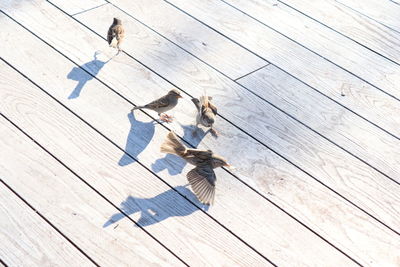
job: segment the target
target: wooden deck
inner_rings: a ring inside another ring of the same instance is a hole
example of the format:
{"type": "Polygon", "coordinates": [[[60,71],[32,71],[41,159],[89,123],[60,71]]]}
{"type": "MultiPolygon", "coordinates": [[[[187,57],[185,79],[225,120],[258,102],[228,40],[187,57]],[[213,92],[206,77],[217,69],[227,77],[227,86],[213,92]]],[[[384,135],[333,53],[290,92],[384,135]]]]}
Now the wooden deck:
{"type": "Polygon", "coordinates": [[[6,0],[0,3],[0,265],[11,266],[344,266],[400,266],[400,3],[396,0],[197,0],[52,0],[20,1],[6,0]],[[215,169],[218,178],[215,204],[211,207],[200,204],[188,185],[186,174],[192,167],[176,156],[161,154],[159,148],[169,130],[174,130],[189,146],[210,149],[226,158],[237,170],[215,169]],[[219,112],[215,128],[221,133],[217,139],[206,132],[193,137],[195,107],[189,98],[200,95],[205,91],[212,96],[219,112]],[[176,118],[172,124],[158,123],[155,112],[143,110],[129,112],[133,106],[144,104],[166,93],[171,88],[179,89],[184,97],[171,113],[176,118]],[[105,38],[113,17],[121,18],[126,30],[126,39],[119,54],[106,43],[105,38]]]}

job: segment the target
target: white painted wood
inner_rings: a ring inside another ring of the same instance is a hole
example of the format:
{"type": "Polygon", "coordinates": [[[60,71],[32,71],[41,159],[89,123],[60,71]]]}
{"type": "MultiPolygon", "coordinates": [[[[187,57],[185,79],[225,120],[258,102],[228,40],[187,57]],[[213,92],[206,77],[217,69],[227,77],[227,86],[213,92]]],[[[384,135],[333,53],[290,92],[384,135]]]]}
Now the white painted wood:
{"type": "MultiPolygon", "coordinates": [[[[117,165],[122,154],[120,150],[95,132],[72,114],[41,91],[19,77],[3,71],[1,78],[1,112],[7,116],[30,134],[47,149],[116,205],[122,202],[126,199],[130,200],[127,204],[121,203],[122,208],[142,225],[156,238],[189,264],[220,265],[224,264],[247,265],[251,264],[260,265],[269,265],[264,259],[206,215],[138,164],[131,164],[127,166],[117,165]],[[9,94],[14,97],[8,98],[9,94]]],[[[126,223],[130,220],[123,219],[121,214],[115,212],[107,212],[108,218],[97,224],[100,229],[107,228],[109,232],[118,225],[109,226],[115,220],[126,223]]],[[[132,234],[133,239],[137,238],[132,234]]]]}
{"type": "MultiPolygon", "coordinates": [[[[78,98],[67,99],[77,82],[66,79],[75,67],[59,54],[48,48],[33,36],[19,28],[15,29],[16,24],[4,19],[2,23],[6,29],[13,29],[13,33],[5,29],[4,34],[12,36],[14,48],[23,51],[19,44],[30,43],[30,48],[20,57],[3,55],[8,61],[34,80],[56,98],[90,123],[150,168],[187,197],[198,204],[193,194],[182,185],[187,184],[186,174],[192,167],[172,156],[166,156],[159,152],[159,148],[168,132],[165,128],[153,124],[150,118],[138,111],[126,118],[132,106],[94,79],[88,80],[78,98]],[[31,53],[40,50],[47,53],[31,53]],[[34,68],[29,66],[41,66],[34,68]]],[[[300,265],[321,264],[329,258],[333,265],[339,264],[352,265],[351,261],[332,247],[279,210],[223,170],[218,170],[217,204],[207,211],[231,230],[273,261],[284,264],[290,262],[300,265]],[[308,246],[303,245],[307,240],[308,246]]],[[[263,157],[249,162],[248,166],[239,166],[240,160],[233,158],[235,164],[237,163],[248,182],[253,182],[252,173],[262,189],[275,191],[273,182],[265,184],[265,171],[274,172],[281,179],[294,176],[301,177],[301,182],[295,182],[298,178],[290,178],[302,188],[317,187],[314,193],[326,198],[330,192],[314,181],[310,186],[304,174],[292,166],[280,167],[280,163],[288,165],[271,152],[265,153],[265,149],[227,124],[221,126],[233,132],[234,138],[229,134],[212,142],[212,148],[227,157],[236,150],[230,145],[245,140],[248,146],[243,146],[242,151],[247,154],[259,150],[263,157]],[[255,170],[253,164],[261,161],[271,165],[265,169],[262,162],[255,170]],[[223,151],[224,145],[229,151],[223,151]],[[277,160],[274,164],[268,163],[277,160]]],[[[101,66],[100,62],[87,64],[102,79],[114,87],[118,87],[134,101],[146,101],[170,89],[170,85],[136,64],[128,56],[122,54],[105,64],[101,70],[95,71],[94,66],[101,66]],[[134,88],[129,86],[135,84],[134,88]]],[[[361,224],[391,239],[392,233],[334,196],[333,201],[340,211],[344,210],[351,216],[357,212],[362,219],[355,225],[347,225],[348,218],[341,218],[332,224],[322,225],[311,222],[317,230],[321,228],[325,235],[330,235],[341,243],[341,238],[345,238],[343,247],[362,246],[357,239],[357,224],[361,224]],[[330,234],[334,226],[338,227],[334,235],[330,234]]],[[[101,39],[90,33],[79,37],[89,41],[80,43],[79,52],[87,51],[90,56],[94,46],[104,43],[101,39]]],[[[305,220],[323,222],[319,210],[314,207],[314,200],[310,200],[313,204],[305,213],[302,204],[297,213],[305,220]]],[[[183,117],[188,124],[194,117],[194,107],[190,100],[184,100],[180,102],[181,111],[190,111],[190,116],[179,116],[179,122],[183,117]]],[[[169,191],[160,195],[155,194],[144,199],[140,198],[127,197],[124,203],[132,203],[134,199],[142,203],[147,203],[173,194],[169,191]]],[[[121,152],[114,162],[124,168],[132,168],[133,160],[121,152]]],[[[57,47],[72,56],[79,51],[67,50],[64,45],[70,42],[70,35],[58,39],[57,47]]],[[[77,22],[63,24],[75,29],[67,32],[84,33],[77,22]]],[[[178,204],[173,215],[163,217],[158,220],[171,220],[173,216],[183,216],[176,210],[183,209],[182,204],[178,204]]],[[[186,211],[185,215],[192,216],[199,211],[194,207],[186,211]]],[[[362,259],[362,249],[352,249],[356,255],[362,259]]],[[[87,77],[83,72],[75,71],[74,77],[87,77]]],[[[276,190],[285,190],[280,179],[276,190]]],[[[295,195],[302,194],[307,199],[308,194],[299,190],[295,195]]],[[[180,125],[176,123],[174,128],[182,132],[180,125]]],[[[172,199],[166,205],[177,206],[172,199]]],[[[189,129],[184,136],[192,136],[189,129]]],[[[381,241],[367,238],[372,243],[381,241]]],[[[99,56],[99,60],[104,60],[105,54],[99,56]]],[[[286,202],[275,197],[282,205],[286,202]]],[[[156,208],[157,213],[163,213],[156,208]]]]}
{"type": "Polygon", "coordinates": [[[107,4],[107,1],[103,0],[93,0],[75,1],[55,0],[51,2],[55,3],[54,4],[62,6],[63,10],[65,10],[68,14],[72,15],[80,13],[85,12],[94,8],[107,4]]]}
{"type": "MultiPolygon", "coordinates": [[[[147,25],[167,38],[225,74],[230,78],[235,79],[266,65],[268,63],[214,31],[210,30],[205,26],[176,9],[162,0],[137,0],[133,1],[127,0],[114,0],[110,2],[147,25]]],[[[108,10],[112,13],[112,7],[108,10]]]]}
{"type": "MultiPolygon", "coordinates": [[[[60,234],[41,218],[27,205],[21,200],[10,190],[4,185],[0,183],[0,250],[0,259],[9,266],[95,266],[92,262],[60,234]]],[[[0,120],[0,145],[2,152],[8,151],[5,146],[12,147],[15,145],[11,141],[18,142],[14,131],[2,117],[0,120]]]]}
{"type": "Polygon", "coordinates": [[[336,2],[340,3],[352,9],[365,15],[371,19],[375,20],[378,22],[383,24],[396,31],[400,32],[400,24],[399,20],[400,14],[400,6],[393,1],[383,1],[365,0],[361,2],[354,0],[336,0],[336,2]]]}
{"type": "MultiPolygon", "coordinates": [[[[121,15],[130,29],[136,29],[139,36],[152,36],[146,40],[131,35],[127,38],[127,42],[137,43],[136,48],[127,47],[126,51],[151,68],[191,94],[198,95],[207,90],[208,94],[212,95],[222,115],[281,154],[349,199],[395,229],[400,225],[399,209],[400,199],[394,192],[400,189],[398,185],[359,161],[337,147],[275,109],[237,84],[219,74],[168,43],[164,43],[156,36],[128,18],[121,15]],[[190,62],[192,67],[182,66],[179,62],[190,62]],[[368,194],[359,194],[360,190],[368,194]],[[390,195],[382,193],[387,191],[390,195]],[[375,195],[375,199],[370,197],[375,195]]],[[[98,32],[107,27],[103,21],[107,13],[100,8],[79,17],[82,22],[98,32]]]]}
{"type": "MultiPolygon", "coordinates": [[[[384,246],[388,252],[392,250],[392,245],[386,245],[387,240],[392,240],[396,236],[336,196],[306,175],[227,124],[220,119],[216,125],[221,128],[221,137],[216,140],[208,136],[202,140],[207,146],[228,156],[238,153],[247,157],[229,158],[239,169],[238,173],[240,177],[260,190],[315,230],[346,252],[361,262],[377,261],[373,258],[382,258],[381,250],[374,248],[384,246]],[[360,227],[373,233],[377,236],[368,235],[359,231],[360,227]],[[243,144],[240,146],[232,146],[232,144],[243,144]]],[[[122,118],[130,107],[123,102],[117,100],[95,80],[88,81],[78,99],[66,100],[75,84],[59,79],[57,72],[68,72],[69,67],[64,71],[61,63],[55,67],[53,62],[63,62],[53,53],[50,58],[55,59],[44,65],[49,69],[27,68],[23,66],[38,65],[34,62],[47,62],[45,56],[37,54],[33,57],[9,58],[20,68],[27,72],[32,77],[40,77],[42,72],[47,73],[46,78],[37,80],[55,96],[113,139],[117,144],[126,145],[126,149],[133,155],[138,155],[140,161],[151,167],[176,187],[186,183],[185,174],[190,167],[182,165],[182,162],[173,157],[167,157],[161,160],[154,160],[163,156],[157,151],[167,131],[154,126],[137,111],[135,120],[131,118],[133,128],[128,120],[122,118]],[[152,140],[143,152],[143,142],[149,142],[149,137],[141,139],[136,137],[139,133],[136,128],[143,129],[152,140]],[[52,88],[52,84],[65,84],[65,88],[52,88]],[[114,110],[106,113],[102,110],[114,110]]],[[[232,229],[249,243],[254,244],[259,251],[267,250],[270,243],[281,246],[283,249],[271,248],[273,260],[278,259],[281,263],[310,260],[315,264],[322,258],[326,266],[326,259],[334,257],[334,253],[326,249],[326,244],[319,243],[303,229],[297,227],[265,204],[258,204],[260,200],[222,170],[218,170],[218,182],[217,203],[208,212],[232,229]],[[276,232],[282,238],[276,239],[276,232]],[[269,218],[264,218],[261,214],[265,214],[269,218]],[[298,241],[301,248],[296,247],[298,241]],[[323,251],[328,251],[328,257],[323,251]],[[297,259],[291,258],[297,254],[297,259]]],[[[136,103],[151,99],[162,91],[166,92],[169,88],[168,84],[135,63],[131,59],[121,54],[100,69],[101,64],[85,64],[84,67],[91,71],[136,103]]],[[[91,52],[104,41],[94,36],[83,34],[81,27],[65,30],[88,42],[80,42],[79,52],[88,51],[87,59],[92,57],[91,52]]],[[[55,39],[43,32],[53,45],[78,61],[85,55],[78,52],[78,48],[70,50],[71,36],[65,36],[61,39],[55,39]]],[[[192,107],[192,116],[194,111],[190,101],[184,101],[176,108],[188,112],[192,107]]],[[[194,117],[190,118],[176,111],[175,116],[185,124],[193,121],[194,117]]],[[[133,164],[126,156],[122,156],[118,163],[125,165],[133,164]]],[[[15,38],[21,38],[27,42],[23,32],[18,32],[15,38]]],[[[181,192],[192,198],[186,189],[178,187],[181,192]]],[[[72,27],[77,23],[62,23],[58,26],[65,25],[72,27]]],[[[39,48],[30,41],[33,51],[39,48]]],[[[190,139],[190,131],[186,131],[185,137],[190,139]]],[[[178,131],[180,126],[176,124],[173,127],[178,131]]],[[[330,260],[333,265],[339,260],[330,260]]],[[[101,55],[100,60],[107,61],[101,55]]]]}
{"type": "Polygon", "coordinates": [[[384,132],[335,103],[272,65],[270,65],[239,80],[239,83],[251,89],[260,96],[272,103],[278,106],[286,112],[304,123],[347,150],[370,164],[382,172],[400,182],[400,141],[384,132]]]}
{"type": "MultiPolygon", "coordinates": [[[[400,32],[393,31],[375,21],[368,18],[348,8],[333,0],[314,0],[310,1],[306,0],[283,0],[283,2],[288,4],[302,12],[336,30],[357,41],[400,64],[400,32]]],[[[395,81],[394,73],[389,69],[387,73],[388,76],[383,78],[380,84],[377,81],[375,85],[383,87],[382,83],[386,83],[391,81],[395,81]]],[[[382,4],[376,4],[375,9],[385,13],[384,9],[380,8],[385,1],[373,1],[376,2],[382,2],[382,4]]],[[[399,83],[397,82],[393,84],[398,90],[399,83]]],[[[365,1],[358,2],[364,6],[365,1]]]]}
{"type": "Polygon", "coordinates": [[[382,92],[344,71],[320,57],[284,37],[224,3],[217,1],[196,1],[192,3],[179,0],[172,0],[171,2],[187,11],[195,17],[243,45],[311,86],[333,99],[395,135],[400,138],[400,117],[392,115],[400,113],[400,102],[388,96],[382,92]],[[346,92],[346,97],[341,96],[342,91],[346,92]]]}
{"type": "MultiPolygon", "coordinates": [[[[294,10],[283,4],[273,5],[276,0],[255,0],[251,1],[243,0],[227,0],[227,2],[254,17],[269,26],[331,61],[383,90],[384,91],[400,99],[400,65],[388,60],[366,48],[311,19],[294,10]]],[[[400,33],[396,36],[393,32],[394,38],[390,46],[392,50],[396,52],[396,56],[395,60],[400,64],[400,33]]],[[[331,17],[338,16],[337,20],[341,22],[341,18],[337,15],[340,11],[332,11],[332,8],[327,10],[336,14],[331,17]]],[[[327,1],[321,1],[325,7],[327,1]]],[[[312,7],[312,3],[306,5],[312,7]]],[[[386,30],[385,27],[380,27],[386,30]]],[[[381,39],[383,34],[380,34],[381,39]]]]}
{"type": "MultiPolygon", "coordinates": [[[[0,144],[2,153],[0,153],[0,173],[3,180],[50,221],[98,264],[105,266],[123,265],[127,266],[133,262],[146,265],[163,265],[175,266],[181,264],[176,258],[139,228],[135,227],[133,223],[128,220],[121,220],[117,227],[104,228],[103,224],[108,220],[110,215],[118,211],[108,203],[53,158],[14,127],[10,127],[8,121],[0,117],[2,136],[7,133],[7,138],[0,138],[0,144]]],[[[35,102],[30,102],[28,86],[18,78],[13,70],[1,63],[1,71],[2,101],[6,95],[20,111],[24,112],[35,106],[35,102]],[[25,99],[9,93],[15,85],[27,90],[25,99]]],[[[26,114],[22,119],[34,123],[35,112],[33,108],[31,113],[26,114]]],[[[1,112],[6,115],[14,108],[2,105],[1,112]]],[[[35,253],[32,248],[21,260],[33,257],[35,253]]],[[[52,231],[46,231],[44,238],[52,238],[52,231]]],[[[22,215],[22,211],[14,210],[15,214],[18,218],[22,215]]],[[[14,255],[25,254],[22,250],[17,250],[14,255]]],[[[17,234],[14,238],[23,241],[17,234]]],[[[56,244],[52,244],[53,250],[57,248],[56,244]]],[[[42,118],[41,126],[47,119],[42,118]]],[[[63,251],[55,251],[52,253],[63,253],[63,251]]],[[[1,242],[7,242],[3,238],[1,242]]]]}
{"type": "MultiPolygon", "coordinates": [[[[156,238],[186,262],[195,265],[220,265],[224,264],[237,265],[270,265],[264,259],[190,203],[138,164],[131,164],[127,166],[121,166],[117,163],[121,156],[121,151],[90,128],[67,110],[22,78],[6,70],[1,71],[1,112],[11,119],[91,185],[95,189],[100,192],[117,206],[121,203],[121,208],[142,225],[156,238]]],[[[118,212],[108,210],[104,216],[95,222],[98,230],[113,233],[114,228],[121,224],[133,224],[118,212]],[[118,220],[118,224],[112,223],[118,220]]],[[[132,242],[143,245],[136,250],[146,259],[151,259],[156,256],[147,255],[142,250],[146,247],[152,248],[155,244],[141,241],[136,232],[128,232],[132,242]]],[[[123,248],[116,248],[123,250],[119,253],[113,252],[113,257],[120,258],[124,262],[132,262],[133,258],[127,259],[124,254],[127,248],[135,247],[135,243],[123,248]]],[[[97,250],[97,257],[112,257],[97,250]]],[[[111,234],[110,239],[118,239],[121,237],[111,234]]],[[[90,198],[81,201],[92,203],[90,198]]],[[[104,209],[100,203],[97,208],[104,209]]],[[[139,257],[133,253],[131,257],[139,257]]],[[[131,225],[133,229],[141,230],[131,225]]],[[[85,238],[94,238],[86,235],[85,238]]],[[[18,173],[18,168],[13,170],[18,173]]],[[[105,240],[109,244],[110,240],[105,240]]]]}

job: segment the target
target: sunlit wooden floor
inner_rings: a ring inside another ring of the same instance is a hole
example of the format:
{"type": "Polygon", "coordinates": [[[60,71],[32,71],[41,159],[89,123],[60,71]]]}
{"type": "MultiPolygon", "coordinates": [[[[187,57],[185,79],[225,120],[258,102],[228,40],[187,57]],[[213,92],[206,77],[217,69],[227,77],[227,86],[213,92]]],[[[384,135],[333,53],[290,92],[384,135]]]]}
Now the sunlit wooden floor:
{"type": "Polygon", "coordinates": [[[175,0],[57,0],[43,1],[5,0],[0,3],[0,265],[12,266],[301,266],[400,266],[400,3],[388,0],[201,0],[197,1],[175,0]],[[178,157],[161,153],[160,146],[171,129],[190,147],[210,149],[228,159],[237,170],[216,169],[217,180],[215,205],[202,205],[191,191],[185,174],[193,167],[178,157]],[[220,137],[216,138],[204,129],[193,136],[196,110],[190,99],[205,93],[213,97],[219,113],[215,125],[220,137]],[[145,104],[173,89],[178,89],[184,97],[170,113],[175,118],[173,123],[160,123],[155,112],[144,110],[130,111],[132,107],[145,104]],[[114,17],[121,19],[126,31],[126,37],[120,53],[108,46],[105,37],[114,17]]]}

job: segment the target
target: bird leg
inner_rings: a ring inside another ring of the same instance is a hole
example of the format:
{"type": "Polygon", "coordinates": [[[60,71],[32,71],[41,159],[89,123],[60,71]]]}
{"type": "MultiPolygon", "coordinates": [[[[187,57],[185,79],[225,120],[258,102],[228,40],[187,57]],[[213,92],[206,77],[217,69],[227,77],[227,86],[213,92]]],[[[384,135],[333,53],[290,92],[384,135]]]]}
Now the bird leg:
{"type": "Polygon", "coordinates": [[[218,131],[213,128],[211,128],[210,131],[213,136],[218,137],[219,134],[218,131]]]}
{"type": "Polygon", "coordinates": [[[169,123],[173,121],[173,117],[168,115],[164,113],[160,114],[160,120],[164,121],[165,122],[169,123]]]}

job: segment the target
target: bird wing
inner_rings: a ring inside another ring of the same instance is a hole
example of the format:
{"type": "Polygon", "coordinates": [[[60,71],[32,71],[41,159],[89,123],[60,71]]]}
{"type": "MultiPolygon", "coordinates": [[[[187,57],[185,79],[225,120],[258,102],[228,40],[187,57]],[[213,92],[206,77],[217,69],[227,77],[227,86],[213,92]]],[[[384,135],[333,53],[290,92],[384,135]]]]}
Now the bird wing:
{"type": "Polygon", "coordinates": [[[110,26],[110,27],[107,34],[107,38],[108,44],[111,44],[113,37],[114,37],[113,26],[110,26]]]}
{"type": "Polygon", "coordinates": [[[164,96],[144,106],[147,108],[154,109],[156,109],[166,107],[170,104],[169,103],[167,96],[164,96]]]}
{"type": "Polygon", "coordinates": [[[206,160],[210,160],[212,156],[212,151],[210,150],[205,150],[191,149],[187,149],[186,152],[186,157],[194,157],[204,161],[206,160]]]}
{"type": "Polygon", "coordinates": [[[217,107],[210,102],[208,102],[208,105],[210,109],[211,109],[215,116],[216,114],[217,116],[217,107]]]}
{"type": "Polygon", "coordinates": [[[201,203],[209,205],[213,204],[215,196],[215,188],[216,176],[211,166],[209,164],[208,165],[196,167],[187,173],[187,178],[191,186],[193,191],[201,203]]]}

